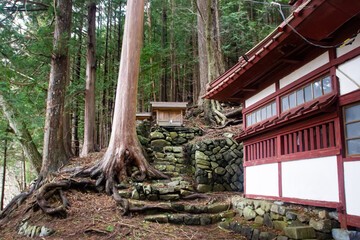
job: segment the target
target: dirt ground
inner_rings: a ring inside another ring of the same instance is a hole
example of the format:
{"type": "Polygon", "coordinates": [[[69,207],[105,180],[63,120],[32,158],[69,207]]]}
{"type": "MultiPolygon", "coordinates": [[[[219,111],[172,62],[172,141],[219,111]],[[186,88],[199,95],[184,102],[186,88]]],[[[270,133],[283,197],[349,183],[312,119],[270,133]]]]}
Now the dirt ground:
{"type": "Polygon", "coordinates": [[[13,213],[9,222],[4,225],[0,226],[0,239],[26,239],[26,237],[17,234],[17,229],[20,222],[27,216],[31,216],[28,222],[30,225],[43,226],[54,229],[56,233],[49,237],[35,239],[147,239],[151,240],[158,239],[245,239],[241,235],[230,231],[219,228],[216,224],[205,226],[189,226],[181,225],[161,224],[144,221],[144,215],[121,216],[112,197],[101,193],[70,191],[65,193],[72,205],[67,211],[67,218],[61,218],[51,217],[43,214],[41,210],[34,212],[32,210],[25,212],[31,203],[32,199],[27,200],[17,211],[13,213]]]}
{"type": "MultiPolygon", "coordinates": [[[[9,221],[2,224],[0,222],[0,240],[21,239],[28,239],[24,236],[17,234],[20,222],[27,217],[30,217],[27,224],[38,226],[44,226],[52,229],[56,231],[53,235],[43,238],[38,237],[34,239],[139,239],[150,240],[166,239],[246,239],[238,233],[220,228],[216,224],[205,226],[191,226],[153,223],[144,221],[144,215],[139,215],[121,216],[113,198],[104,193],[82,192],[71,190],[64,192],[72,206],[67,209],[67,218],[52,217],[45,214],[40,210],[34,212],[31,208],[35,200],[34,195],[28,199],[15,211],[11,214],[9,221]]],[[[224,129],[212,129],[202,123],[199,117],[186,121],[187,127],[199,126],[205,133],[205,136],[197,137],[194,141],[221,137],[224,132],[233,133],[235,136],[242,126],[230,126],[224,129]]],[[[68,167],[85,166],[90,166],[104,154],[104,150],[99,153],[95,153],[85,158],[72,159],[68,167]]],[[[226,193],[217,193],[221,195],[226,193]]],[[[203,201],[201,200],[192,200],[195,201],[203,201]]],[[[69,176],[61,176],[61,178],[69,176]]]]}

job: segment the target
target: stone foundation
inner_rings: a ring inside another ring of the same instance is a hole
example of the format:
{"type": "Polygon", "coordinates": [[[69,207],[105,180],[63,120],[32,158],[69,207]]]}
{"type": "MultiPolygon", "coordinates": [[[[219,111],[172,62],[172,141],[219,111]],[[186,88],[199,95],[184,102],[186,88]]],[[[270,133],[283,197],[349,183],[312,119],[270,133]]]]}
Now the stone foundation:
{"type": "Polygon", "coordinates": [[[282,235],[282,239],[332,239],[335,231],[338,234],[341,229],[337,229],[341,226],[338,220],[338,215],[335,209],[316,208],[311,206],[306,206],[291,204],[275,201],[276,202],[261,200],[256,200],[243,198],[239,196],[234,196],[232,199],[232,205],[234,209],[236,209],[241,217],[248,221],[254,221],[256,225],[260,226],[263,225],[280,231],[282,235]]]}

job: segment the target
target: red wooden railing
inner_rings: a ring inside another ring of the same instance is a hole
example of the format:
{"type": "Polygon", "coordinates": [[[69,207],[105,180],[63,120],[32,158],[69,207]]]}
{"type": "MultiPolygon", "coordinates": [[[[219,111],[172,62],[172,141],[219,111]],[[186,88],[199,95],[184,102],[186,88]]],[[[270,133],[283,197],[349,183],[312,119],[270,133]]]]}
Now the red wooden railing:
{"type": "Polygon", "coordinates": [[[245,161],[260,160],[258,159],[272,158],[277,156],[277,149],[276,145],[277,145],[276,137],[264,140],[245,146],[246,155],[245,161]]]}
{"type": "Polygon", "coordinates": [[[247,162],[261,160],[270,161],[274,161],[274,157],[281,157],[281,156],[299,153],[331,148],[336,146],[336,142],[334,124],[334,120],[327,122],[290,132],[284,134],[280,134],[274,137],[262,140],[245,145],[245,161],[247,162]],[[279,139],[281,148],[278,150],[279,139]]]}
{"type": "Polygon", "coordinates": [[[335,146],[335,142],[334,123],[333,121],[330,122],[310,127],[300,130],[285,134],[280,136],[281,138],[281,142],[282,146],[281,151],[281,155],[291,154],[296,153],[328,148],[335,146]]]}

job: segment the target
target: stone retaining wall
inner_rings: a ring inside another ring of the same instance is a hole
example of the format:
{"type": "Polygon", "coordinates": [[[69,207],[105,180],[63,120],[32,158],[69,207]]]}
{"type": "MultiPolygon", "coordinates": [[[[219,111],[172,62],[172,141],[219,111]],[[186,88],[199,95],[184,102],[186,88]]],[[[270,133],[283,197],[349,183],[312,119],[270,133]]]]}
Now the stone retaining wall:
{"type": "Polygon", "coordinates": [[[198,185],[196,189],[200,192],[221,191],[243,191],[243,168],[242,164],[243,154],[243,146],[230,138],[225,138],[223,139],[206,140],[186,145],[184,150],[193,167],[194,173],[193,177],[198,185]]]}
{"type": "MultiPolygon", "coordinates": [[[[273,228],[280,231],[284,235],[283,239],[332,239],[335,231],[338,235],[340,224],[338,221],[338,215],[335,209],[328,209],[318,208],[293,204],[289,204],[275,201],[276,202],[261,200],[255,200],[243,198],[239,196],[234,196],[232,199],[232,207],[237,210],[240,216],[249,221],[254,221],[255,224],[262,225],[273,228]]],[[[247,239],[252,239],[251,237],[247,239]]]]}

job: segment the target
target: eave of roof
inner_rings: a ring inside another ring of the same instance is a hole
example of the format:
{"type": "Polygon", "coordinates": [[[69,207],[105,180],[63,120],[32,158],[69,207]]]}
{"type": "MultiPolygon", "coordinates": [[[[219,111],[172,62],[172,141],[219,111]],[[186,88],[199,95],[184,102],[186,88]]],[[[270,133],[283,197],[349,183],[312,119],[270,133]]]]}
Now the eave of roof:
{"type": "Polygon", "coordinates": [[[152,109],[186,109],[188,103],[186,102],[150,102],[152,109]]]}
{"type": "MultiPolygon", "coordinates": [[[[204,98],[209,98],[224,101],[239,101],[246,90],[252,90],[247,88],[259,78],[259,72],[262,72],[263,75],[270,70],[274,71],[275,67],[274,62],[281,61],[281,57],[278,52],[282,50],[281,48],[289,44],[295,45],[299,49],[312,47],[301,39],[283,22],[271,33],[262,41],[246,53],[247,61],[242,57],[238,60],[240,61],[222,75],[207,86],[207,92],[204,98]],[[261,61],[261,67],[259,64],[261,61]]],[[[287,22],[295,28],[304,32],[309,31],[311,36],[315,35],[320,40],[334,32],[342,24],[354,16],[350,14],[357,14],[360,8],[360,4],[355,0],[348,0],[348,5],[354,1],[355,5],[352,10],[346,4],[346,14],[338,9],[339,20],[333,20],[329,25],[329,27],[320,34],[317,34],[316,31],[319,27],[310,30],[314,24],[310,22],[317,18],[323,25],[326,19],[318,16],[325,12],[320,11],[329,9],[328,5],[337,8],[340,0],[307,0],[302,4],[287,18],[287,22]],[[318,9],[322,6],[321,10],[318,9]],[[320,13],[316,12],[317,9],[320,13]]],[[[330,10],[328,14],[332,13],[333,9],[330,10]]]]}

